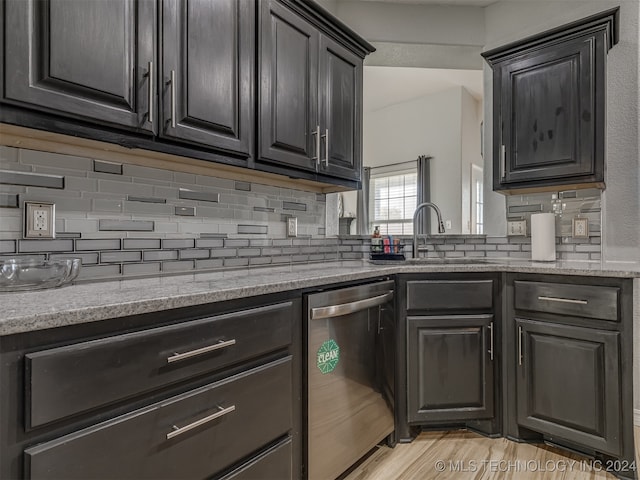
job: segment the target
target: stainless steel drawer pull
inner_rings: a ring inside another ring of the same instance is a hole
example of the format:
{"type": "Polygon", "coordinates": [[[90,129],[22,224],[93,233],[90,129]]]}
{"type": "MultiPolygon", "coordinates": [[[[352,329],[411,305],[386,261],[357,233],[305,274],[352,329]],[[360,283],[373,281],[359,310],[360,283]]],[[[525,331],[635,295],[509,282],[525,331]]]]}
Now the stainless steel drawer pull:
{"type": "Polygon", "coordinates": [[[522,345],[522,328],[520,325],[518,328],[518,360],[519,366],[521,366],[523,362],[522,345]]]}
{"type": "Polygon", "coordinates": [[[177,353],[167,358],[167,363],[172,363],[178,361],[183,360],[207,353],[213,351],[225,348],[236,344],[236,340],[232,338],[231,340],[223,341],[222,340],[215,344],[204,347],[194,350],[182,353],[177,353]]]}
{"type": "Polygon", "coordinates": [[[320,162],[320,156],[321,152],[320,141],[321,143],[320,134],[320,128],[319,124],[316,128],[316,130],[312,132],[312,136],[314,136],[316,140],[316,155],[311,159],[314,160],[319,166],[320,162]]]}
{"type": "Polygon", "coordinates": [[[493,361],[494,359],[494,325],[492,321],[488,327],[490,331],[490,347],[489,351],[490,355],[490,360],[493,361]]]}
{"type": "Polygon", "coordinates": [[[583,305],[588,305],[588,300],[570,299],[557,297],[539,296],[538,295],[538,300],[545,301],[557,302],[562,303],[578,304],[583,305]]]}
{"type": "Polygon", "coordinates": [[[167,440],[168,440],[216,419],[226,415],[236,410],[235,404],[231,406],[226,408],[218,406],[218,411],[208,416],[182,427],[172,426],[173,430],[165,435],[167,440]]]}
{"type": "Polygon", "coordinates": [[[171,90],[171,124],[172,128],[176,128],[176,89],[175,70],[171,70],[170,76],[171,90]]]}
{"type": "Polygon", "coordinates": [[[154,111],[153,113],[154,99],[154,80],[153,67],[153,63],[151,60],[148,64],[148,122],[153,124],[154,111]]]}
{"type": "Polygon", "coordinates": [[[316,308],[311,308],[311,320],[325,319],[345,315],[383,304],[389,301],[393,298],[393,291],[390,291],[385,294],[361,300],[348,303],[316,308]]]}
{"type": "Polygon", "coordinates": [[[325,167],[329,167],[329,130],[325,128],[325,134],[321,136],[325,141],[325,157],[324,161],[325,167]]]}

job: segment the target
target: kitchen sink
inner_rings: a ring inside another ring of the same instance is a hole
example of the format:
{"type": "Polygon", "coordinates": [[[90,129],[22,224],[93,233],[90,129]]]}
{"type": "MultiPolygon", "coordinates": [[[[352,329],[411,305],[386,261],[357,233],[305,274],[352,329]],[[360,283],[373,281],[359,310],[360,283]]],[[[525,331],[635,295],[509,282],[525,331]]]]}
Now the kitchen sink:
{"type": "Polygon", "coordinates": [[[404,260],[396,261],[398,260],[369,260],[370,263],[377,265],[402,265],[400,264],[409,265],[463,265],[486,264],[495,264],[499,262],[493,260],[481,257],[442,258],[440,257],[422,257],[420,258],[411,258],[404,260]]]}
{"type": "Polygon", "coordinates": [[[497,262],[481,257],[471,257],[451,258],[429,257],[423,257],[419,258],[413,258],[407,259],[402,263],[413,264],[480,264],[492,264],[497,262]]]}

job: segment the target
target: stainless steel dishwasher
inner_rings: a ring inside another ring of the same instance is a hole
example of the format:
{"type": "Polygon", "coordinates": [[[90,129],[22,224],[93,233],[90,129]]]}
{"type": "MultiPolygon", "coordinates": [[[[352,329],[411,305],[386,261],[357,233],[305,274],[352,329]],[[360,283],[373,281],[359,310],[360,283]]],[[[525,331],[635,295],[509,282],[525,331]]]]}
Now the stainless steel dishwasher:
{"type": "Polygon", "coordinates": [[[336,478],[394,430],[394,368],[395,344],[394,281],[379,282],[310,294],[306,297],[308,345],[307,366],[307,404],[308,408],[307,469],[309,480],[331,480],[336,478]]]}

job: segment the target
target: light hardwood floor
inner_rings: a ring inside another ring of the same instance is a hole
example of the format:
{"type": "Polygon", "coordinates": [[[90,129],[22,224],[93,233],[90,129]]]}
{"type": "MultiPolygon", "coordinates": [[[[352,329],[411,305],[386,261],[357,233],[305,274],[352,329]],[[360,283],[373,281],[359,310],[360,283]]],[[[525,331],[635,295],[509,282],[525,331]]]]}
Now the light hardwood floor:
{"type": "Polygon", "coordinates": [[[594,480],[615,479],[616,477],[601,470],[600,465],[594,464],[591,460],[554,448],[514,442],[502,438],[492,439],[467,431],[423,432],[410,444],[398,444],[395,448],[381,447],[371,456],[347,476],[345,480],[528,480],[594,480]]]}

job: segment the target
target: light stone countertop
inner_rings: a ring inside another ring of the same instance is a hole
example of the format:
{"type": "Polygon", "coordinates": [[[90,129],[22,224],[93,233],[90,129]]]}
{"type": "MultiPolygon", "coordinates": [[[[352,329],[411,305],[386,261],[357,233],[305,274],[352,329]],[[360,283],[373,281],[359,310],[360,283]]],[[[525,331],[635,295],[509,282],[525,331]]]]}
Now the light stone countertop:
{"type": "Polygon", "coordinates": [[[525,260],[501,260],[492,258],[489,263],[451,264],[405,264],[373,265],[365,260],[249,268],[158,277],[117,280],[77,284],[56,289],[9,293],[0,293],[0,336],[96,321],[119,317],[279,292],[308,288],[401,273],[472,272],[511,272],[633,278],[640,278],[640,262],[533,262],[525,260]]]}

